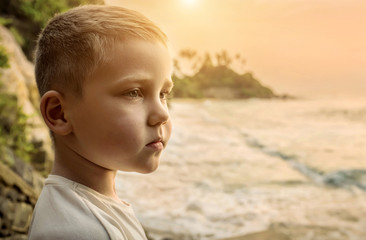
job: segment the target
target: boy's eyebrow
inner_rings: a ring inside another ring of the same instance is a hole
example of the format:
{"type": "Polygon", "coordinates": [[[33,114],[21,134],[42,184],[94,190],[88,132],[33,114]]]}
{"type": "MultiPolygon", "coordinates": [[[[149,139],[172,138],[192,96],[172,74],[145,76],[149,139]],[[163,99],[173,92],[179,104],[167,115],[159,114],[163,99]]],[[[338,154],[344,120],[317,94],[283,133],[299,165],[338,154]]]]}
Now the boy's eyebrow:
{"type": "MultiPolygon", "coordinates": [[[[151,83],[151,78],[147,76],[143,75],[129,75],[124,77],[123,77],[119,79],[115,82],[115,85],[117,85],[129,82],[150,83],[149,84],[151,83]]],[[[171,78],[166,78],[164,82],[164,86],[168,87],[169,88],[173,88],[174,84],[171,78]]]]}
{"type": "Polygon", "coordinates": [[[145,82],[150,81],[150,77],[146,75],[126,75],[128,76],[124,76],[118,79],[116,82],[118,84],[122,82],[145,82]]]}

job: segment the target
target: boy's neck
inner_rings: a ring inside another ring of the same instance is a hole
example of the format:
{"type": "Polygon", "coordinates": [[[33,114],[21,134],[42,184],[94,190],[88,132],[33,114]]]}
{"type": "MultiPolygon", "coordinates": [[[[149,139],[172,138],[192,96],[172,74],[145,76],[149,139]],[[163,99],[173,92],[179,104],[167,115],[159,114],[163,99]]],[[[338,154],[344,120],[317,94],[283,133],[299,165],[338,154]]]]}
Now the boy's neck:
{"type": "Polygon", "coordinates": [[[61,143],[55,148],[55,160],[53,168],[51,174],[58,175],[84,185],[106,196],[116,199],[118,199],[115,189],[115,178],[117,171],[104,168],[96,164],[81,156],[67,146],[61,143]]]}

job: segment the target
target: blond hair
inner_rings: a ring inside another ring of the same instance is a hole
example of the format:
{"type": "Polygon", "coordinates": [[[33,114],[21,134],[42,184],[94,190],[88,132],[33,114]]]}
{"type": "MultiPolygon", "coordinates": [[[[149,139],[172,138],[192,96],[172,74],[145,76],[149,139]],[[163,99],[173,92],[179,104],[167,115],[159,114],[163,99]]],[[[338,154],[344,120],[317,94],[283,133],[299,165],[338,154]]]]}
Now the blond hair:
{"type": "Polygon", "coordinates": [[[121,41],[131,38],[135,38],[152,41],[158,41],[166,46],[167,44],[167,37],[155,24],[143,15],[135,11],[120,7],[99,5],[87,5],[72,9],[51,19],[39,37],[35,54],[35,72],[38,89],[41,96],[50,89],[63,90],[70,91],[77,96],[82,96],[82,85],[85,79],[93,73],[99,65],[104,63],[108,60],[107,51],[111,49],[116,41],[121,41]]]}

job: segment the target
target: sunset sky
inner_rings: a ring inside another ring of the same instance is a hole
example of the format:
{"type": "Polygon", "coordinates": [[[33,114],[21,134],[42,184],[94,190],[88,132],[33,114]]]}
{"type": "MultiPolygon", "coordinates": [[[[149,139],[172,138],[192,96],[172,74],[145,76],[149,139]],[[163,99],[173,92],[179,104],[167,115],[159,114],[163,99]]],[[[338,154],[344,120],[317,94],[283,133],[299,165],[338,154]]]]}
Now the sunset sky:
{"type": "Polygon", "coordinates": [[[239,52],[246,60],[245,71],[250,71],[264,84],[270,87],[278,93],[286,93],[299,96],[318,96],[343,95],[358,96],[366,92],[366,1],[360,0],[106,0],[107,4],[118,5],[137,10],[147,16],[159,25],[167,34],[175,53],[182,49],[190,48],[202,53],[208,51],[213,53],[224,49],[233,55],[239,52]]]}

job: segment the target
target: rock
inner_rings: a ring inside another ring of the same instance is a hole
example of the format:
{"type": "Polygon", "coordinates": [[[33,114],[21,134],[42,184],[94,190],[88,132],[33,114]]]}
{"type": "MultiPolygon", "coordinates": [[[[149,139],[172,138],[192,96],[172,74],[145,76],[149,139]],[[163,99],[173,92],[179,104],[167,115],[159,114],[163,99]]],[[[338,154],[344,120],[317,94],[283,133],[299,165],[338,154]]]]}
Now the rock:
{"type": "Polygon", "coordinates": [[[4,84],[9,93],[14,93],[18,98],[20,105],[25,105],[30,112],[26,113],[34,113],[34,108],[32,109],[28,104],[35,106],[39,103],[39,98],[35,81],[34,76],[34,68],[32,64],[27,60],[19,46],[12,35],[7,29],[0,25],[0,31],[1,41],[6,50],[9,58],[9,62],[10,68],[2,70],[3,78],[7,80],[4,83],[4,84]]]}
{"type": "Polygon", "coordinates": [[[12,226],[12,230],[22,233],[26,233],[28,229],[30,224],[33,211],[33,207],[30,205],[23,202],[19,203],[16,203],[15,206],[14,221],[12,226]]]}
{"type": "Polygon", "coordinates": [[[4,182],[7,186],[17,189],[25,195],[26,195],[29,200],[30,203],[35,204],[40,192],[37,192],[19,176],[10,169],[0,162],[0,181],[4,182]]]}
{"type": "Polygon", "coordinates": [[[15,157],[13,151],[10,149],[4,146],[0,146],[1,149],[0,150],[1,155],[0,156],[0,161],[1,161],[5,164],[10,167],[14,166],[15,162],[15,157]]]}
{"type": "Polygon", "coordinates": [[[23,194],[18,194],[17,197],[17,202],[27,202],[27,196],[23,194]]]}
{"type": "Polygon", "coordinates": [[[1,197],[0,200],[0,212],[2,213],[3,217],[3,219],[7,219],[11,221],[15,220],[14,219],[14,214],[15,206],[13,202],[11,200],[1,197]]]}
{"type": "Polygon", "coordinates": [[[32,143],[37,150],[31,157],[32,166],[38,171],[43,171],[46,169],[50,169],[50,162],[48,162],[47,155],[47,151],[43,148],[44,144],[42,141],[33,140],[32,143]]]}
{"type": "Polygon", "coordinates": [[[0,230],[0,236],[6,236],[10,234],[11,232],[11,227],[14,220],[14,212],[15,208],[14,203],[7,199],[0,196],[0,214],[2,217],[1,225],[0,230]]]}
{"type": "Polygon", "coordinates": [[[27,235],[23,234],[15,234],[10,237],[5,238],[2,240],[26,240],[28,239],[27,235]]]}
{"type": "Polygon", "coordinates": [[[34,192],[38,194],[40,193],[44,185],[44,179],[41,175],[36,172],[33,171],[33,182],[32,184],[34,192]]]}
{"type": "Polygon", "coordinates": [[[15,157],[15,164],[13,168],[18,175],[22,177],[22,179],[26,181],[28,184],[32,186],[33,184],[33,169],[30,165],[25,163],[24,161],[17,157],[15,157]]]}
{"type": "MultiPolygon", "coordinates": [[[[20,176],[14,172],[7,166],[0,162],[0,239],[25,239],[27,238],[26,234],[30,224],[34,206],[40,192],[42,183],[41,178],[37,173],[28,168],[29,172],[26,173],[32,176],[29,178],[33,180],[29,184],[20,176]],[[35,189],[31,188],[34,183],[35,189]],[[39,182],[36,184],[33,182],[39,182]]],[[[22,168],[27,169],[26,164],[22,168]]]]}
{"type": "Polygon", "coordinates": [[[25,57],[9,31],[0,26],[0,45],[5,47],[9,60],[9,68],[5,69],[0,69],[1,100],[0,119],[0,129],[4,136],[0,138],[0,240],[13,239],[23,240],[27,238],[27,234],[31,219],[34,207],[43,186],[43,178],[34,168],[46,174],[51,170],[53,156],[52,149],[52,142],[49,135],[49,131],[40,115],[38,108],[39,102],[39,98],[34,76],[34,67],[25,57]],[[21,143],[14,142],[19,137],[15,130],[25,134],[25,141],[32,144],[30,149],[37,149],[30,157],[30,161],[34,166],[29,163],[24,162],[17,150],[23,148],[23,139],[24,135],[21,135],[21,143]],[[16,127],[20,121],[25,121],[26,126],[20,130],[16,127]],[[18,115],[23,113],[27,116],[18,115]]]}
{"type": "MultiPolygon", "coordinates": [[[[31,187],[32,187],[34,192],[39,193],[40,193],[43,187],[43,183],[44,179],[38,172],[34,171],[33,167],[30,164],[26,163],[20,159],[15,156],[12,150],[8,149],[5,149],[8,151],[3,151],[3,153],[0,157],[0,162],[2,162],[11,169],[17,174],[31,187]]],[[[24,196],[20,197],[24,198],[24,196]]],[[[17,196],[19,197],[22,195],[17,196]]]]}
{"type": "Polygon", "coordinates": [[[6,113],[0,115],[0,125],[2,126],[4,133],[9,133],[12,125],[16,121],[17,117],[17,96],[11,94],[5,93],[5,91],[1,86],[2,83],[0,81],[0,88],[2,96],[2,101],[6,102],[6,104],[2,104],[0,109],[0,113],[6,113]]]}
{"type": "Polygon", "coordinates": [[[27,60],[22,51],[14,39],[11,33],[4,27],[0,26],[0,44],[4,46],[8,55],[10,68],[5,69],[1,69],[1,81],[3,85],[3,91],[16,96],[18,106],[22,108],[22,110],[28,117],[27,122],[28,126],[26,132],[27,139],[31,142],[42,142],[40,150],[44,155],[35,156],[39,161],[42,157],[44,162],[43,166],[37,163],[37,170],[48,172],[50,172],[53,160],[52,142],[49,135],[49,131],[42,119],[38,109],[39,103],[39,95],[36,84],[34,73],[34,67],[32,63],[27,60]]]}
{"type": "Polygon", "coordinates": [[[5,196],[6,199],[10,199],[12,202],[16,202],[18,199],[18,195],[19,195],[16,189],[8,187],[5,187],[2,192],[2,196],[5,196]]]}
{"type": "Polygon", "coordinates": [[[10,228],[11,230],[11,224],[8,220],[7,222],[6,219],[1,219],[0,233],[0,237],[2,237],[10,235],[11,231],[10,228]]]}

